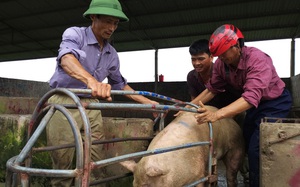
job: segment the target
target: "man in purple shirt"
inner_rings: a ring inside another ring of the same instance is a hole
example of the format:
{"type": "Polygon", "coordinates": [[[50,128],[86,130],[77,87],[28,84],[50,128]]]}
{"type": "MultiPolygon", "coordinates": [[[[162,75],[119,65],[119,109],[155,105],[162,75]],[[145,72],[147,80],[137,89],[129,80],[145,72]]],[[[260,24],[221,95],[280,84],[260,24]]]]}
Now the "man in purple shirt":
{"type": "Polygon", "coordinates": [[[205,83],[206,85],[211,76],[213,64],[213,57],[210,52],[208,46],[208,40],[204,39],[201,39],[194,42],[190,45],[189,50],[191,57],[192,66],[195,68],[189,72],[187,76],[187,79],[188,91],[190,95],[192,100],[202,92],[206,89],[205,83]]]}
{"type": "Polygon", "coordinates": [[[285,118],[289,113],[292,102],[290,92],[285,88],[285,84],[277,74],[274,66],[270,57],[258,49],[244,46],[244,37],[239,29],[233,25],[225,24],[216,29],[212,35],[209,42],[209,48],[212,54],[219,57],[215,63],[212,76],[206,90],[191,102],[203,106],[197,110],[201,113],[196,115],[196,119],[201,123],[206,122],[213,122],[219,119],[234,116],[241,112],[246,111],[246,116],[244,121],[243,130],[249,161],[250,187],[259,187],[259,127],[262,118],[267,117],[285,118]],[[217,94],[225,91],[226,85],[230,85],[235,89],[242,92],[241,96],[237,100],[215,112],[209,111],[205,108],[203,104],[209,101],[217,94]]]}
{"type": "MultiPolygon", "coordinates": [[[[57,59],[57,66],[55,72],[50,81],[50,88],[68,88],[91,89],[91,96],[81,96],[82,102],[99,102],[98,98],[111,101],[111,89],[118,90],[134,91],[127,83],[126,79],[121,75],[119,58],[115,49],[109,44],[108,39],[110,38],[120,22],[128,21],[127,16],[122,12],[122,8],[118,0],[92,0],[88,10],[82,15],[86,18],[92,21],[91,26],[87,27],[73,27],[66,29],[63,34],[57,59]],[[108,83],[101,82],[107,77],[108,83]]],[[[74,143],[73,133],[67,120],[60,112],[56,112],[47,126],[47,135],[48,145],[56,145],[74,143]]],[[[62,149],[51,152],[53,164],[53,168],[58,169],[71,169],[74,153],[74,149],[62,149]]],[[[90,123],[92,141],[105,139],[104,138],[101,110],[86,110],[90,123]]],[[[91,155],[92,161],[98,161],[104,159],[104,154],[102,150],[102,145],[92,145],[91,155]]],[[[69,103],[73,103],[72,99],[60,94],[56,94],[49,99],[49,103],[56,103],[60,104],[69,103]]],[[[54,178],[51,182],[53,186],[72,186],[72,178],[54,178]]],[[[125,95],[136,102],[146,104],[158,104],[158,103],[140,95],[125,95]]],[[[72,114],[75,119],[80,130],[83,131],[83,124],[78,110],[71,109],[72,114]]],[[[104,177],[103,171],[93,170],[93,176],[95,179],[104,177]]]]}

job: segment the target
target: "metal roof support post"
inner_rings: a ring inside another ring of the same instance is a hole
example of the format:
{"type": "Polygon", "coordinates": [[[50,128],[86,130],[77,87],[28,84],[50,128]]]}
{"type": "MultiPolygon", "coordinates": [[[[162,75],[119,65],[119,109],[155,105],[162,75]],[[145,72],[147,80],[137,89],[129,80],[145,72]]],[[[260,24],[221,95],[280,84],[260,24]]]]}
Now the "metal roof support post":
{"type": "Polygon", "coordinates": [[[158,49],[155,49],[155,85],[154,92],[157,93],[157,89],[158,79],[158,49]]]}
{"type": "Polygon", "coordinates": [[[290,63],[291,67],[290,65],[290,77],[294,76],[295,74],[295,38],[292,38],[291,45],[291,53],[290,57],[291,56],[290,63]]]}

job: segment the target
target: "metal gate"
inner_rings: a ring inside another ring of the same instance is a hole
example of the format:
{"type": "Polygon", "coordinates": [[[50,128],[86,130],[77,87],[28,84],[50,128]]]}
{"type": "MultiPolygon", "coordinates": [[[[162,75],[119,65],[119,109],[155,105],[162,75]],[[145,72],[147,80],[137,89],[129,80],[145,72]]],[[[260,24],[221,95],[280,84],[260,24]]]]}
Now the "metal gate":
{"type": "MultiPolygon", "coordinates": [[[[111,91],[111,95],[140,95],[157,98],[166,101],[174,103],[174,105],[162,105],[140,104],[116,103],[81,103],[77,94],[91,94],[91,90],[87,89],[73,89],[57,88],[50,91],[43,96],[38,103],[33,113],[28,130],[28,140],[20,154],[9,159],[7,163],[6,187],[17,186],[17,177],[20,176],[21,180],[21,186],[25,187],[30,186],[30,176],[51,177],[66,177],[75,178],[75,187],[85,187],[96,183],[89,180],[90,173],[93,169],[124,161],[124,160],[168,152],[180,149],[206,145],[210,146],[209,162],[208,169],[209,167],[208,176],[202,178],[187,186],[191,187],[203,182],[216,180],[216,173],[213,169],[213,146],[212,141],[213,135],[212,128],[212,124],[208,123],[210,131],[210,139],[205,142],[192,142],[188,144],[159,149],[138,152],[119,156],[103,160],[93,162],[90,157],[86,157],[83,155],[90,155],[92,144],[107,143],[109,140],[102,142],[92,142],[89,135],[91,131],[88,118],[84,109],[96,110],[105,109],[117,109],[144,110],[152,112],[157,112],[162,114],[154,120],[159,122],[159,128],[161,131],[164,127],[164,114],[171,110],[178,111],[185,111],[197,113],[198,106],[191,103],[182,101],[154,93],[145,91],[111,91]],[[48,147],[44,147],[33,150],[33,146],[42,133],[55,111],[60,111],[66,117],[69,122],[73,132],[75,140],[75,145],[63,145],[48,147]],[[75,169],[69,170],[41,169],[31,167],[33,153],[39,151],[50,151],[63,148],[69,148],[75,146],[76,160],[76,165],[75,169]],[[83,120],[85,137],[89,137],[83,143],[80,132],[73,118],[68,111],[68,109],[78,109],[83,120]],[[72,98],[75,104],[65,104],[63,105],[47,103],[48,99],[55,94],[63,94],[72,98]],[[195,108],[184,108],[187,104],[195,108]]],[[[123,140],[110,140],[113,141],[128,141],[128,138],[123,140]]],[[[138,140],[138,137],[131,140],[138,140]]],[[[104,181],[98,181],[99,184],[104,181]]]]}

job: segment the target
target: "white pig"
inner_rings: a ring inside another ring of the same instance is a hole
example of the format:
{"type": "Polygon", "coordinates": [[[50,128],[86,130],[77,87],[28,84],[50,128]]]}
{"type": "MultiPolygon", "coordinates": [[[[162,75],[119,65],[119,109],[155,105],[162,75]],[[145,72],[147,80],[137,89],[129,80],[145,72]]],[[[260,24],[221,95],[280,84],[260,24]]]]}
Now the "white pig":
{"type": "MultiPolygon", "coordinates": [[[[208,175],[208,162],[209,146],[207,145],[190,148],[186,148],[174,151],[144,157],[137,163],[132,160],[121,162],[124,167],[133,172],[134,176],[133,187],[181,187],[192,183],[208,175]]],[[[241,130],[237,123],[232,118],[227,118],[213,122],[213,132],[214,156],[219,160],[223,160],[226,167],[226,172],[227,186],[230,187],[237,186],[237,173],[244,157],[244,144],[241,130]]],[[[148,150],[163,148],[195,142],[209,141],[209,127],[207,123],[202,124],[198,124],[194,116],[196,114],[189,112],[181,112],[181,114],[177,117],[160,132],[156,135],[149,145],[148,150]]],[[[214,107],[206,106],[211,110],[217,110],[214,107]]],[[[197,187],[205,186],[205,183],[200,183],[197,187]]]]}

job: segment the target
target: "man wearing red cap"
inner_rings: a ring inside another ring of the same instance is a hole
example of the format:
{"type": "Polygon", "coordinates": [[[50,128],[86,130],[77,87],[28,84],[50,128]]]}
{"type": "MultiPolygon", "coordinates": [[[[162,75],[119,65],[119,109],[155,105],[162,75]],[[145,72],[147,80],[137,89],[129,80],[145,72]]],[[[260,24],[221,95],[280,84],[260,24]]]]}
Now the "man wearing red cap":
{"type": "Polygon", "coordinates": [[[284,118],[288,116],[291,107],[292,101],[290,93],[285,87],[285,83],[281,80],[276,71],[271,59],[268,55],[256,48],[244,46],[244,37],[240,30],[233,25],[225,24],[216,29],[212,35],[209,42],[209,48],[213,56],[218,56],[213,68],[213,74],[206,89],[191,102],[203,106],[197,110],[201,113],[195,116],[199,123],[208,122],[213,122],[220,119],[228,117],[232,117],[246,110],[246,116],[244,121],[243,130],[249,162],[249,181],[251,187],[255,187],[259,186],[259,127],[262,118],[267,117],[284,118]],[[226,85],[230,85],[236,90],[241,92],[240,98],[228,105],[214,112],[207,110],[203,104],[206,103],[216,95],[225,91],[226,85]]]}

